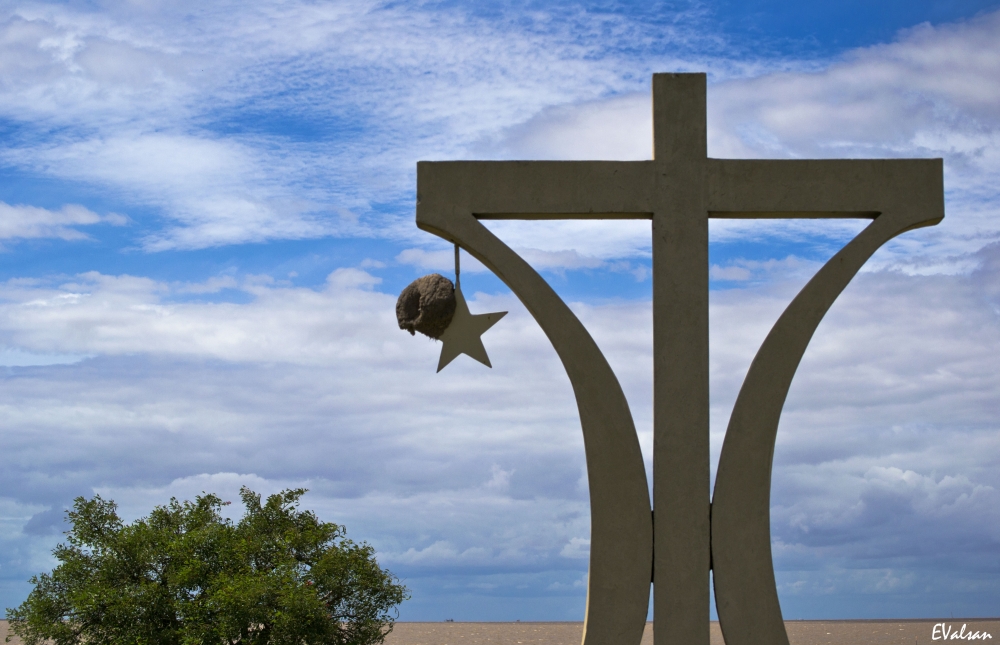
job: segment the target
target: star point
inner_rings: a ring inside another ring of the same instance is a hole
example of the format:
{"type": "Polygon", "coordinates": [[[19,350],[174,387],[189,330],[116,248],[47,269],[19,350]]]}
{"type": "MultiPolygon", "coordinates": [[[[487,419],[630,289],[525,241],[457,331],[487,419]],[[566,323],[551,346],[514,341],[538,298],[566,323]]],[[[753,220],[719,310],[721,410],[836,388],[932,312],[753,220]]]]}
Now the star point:
{"type": "Polygon", "coordinates": [[[464,354],[491,368],[492,366],[480,337],[508,312],[497,312],[475,315],[471,313],[459,286],[455,288],[456,307],[454,315],[448,327],[441,336],[442,348],[437,371],[439,372],[460,354],[464,354]]]}

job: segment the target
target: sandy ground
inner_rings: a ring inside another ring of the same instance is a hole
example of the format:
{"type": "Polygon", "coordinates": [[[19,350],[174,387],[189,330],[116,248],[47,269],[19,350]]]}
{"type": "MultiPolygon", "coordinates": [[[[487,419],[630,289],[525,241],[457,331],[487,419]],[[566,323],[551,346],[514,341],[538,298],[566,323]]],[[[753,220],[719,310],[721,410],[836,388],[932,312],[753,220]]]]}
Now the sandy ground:
{"type": "MultiPolygon", "coordinates": [[[[526,645],[579,645],[582,633],[582,623],[397,623],[393,631],[386,640],[386,645],[526,645]]],[[[932,643],[934,625],[942,620],[914,620],[898,621],[881,620],[877,621],[786,621],[786,627],[791,645],[902,645],[932,643]]],[[[967,624],[966,633],[988,631],[993,638],[987,641],[1000,643],[1000,619],[985,620],[949,619],[945,624],[960,631],[963,624],[967,624]]],[[[718,622],[713,622],[710,627],[711,645],[724,645],[718,622]]],[[[652,625],[647,623],[641,645],[652,645],[652,625]]]]}
{"type": "MultiPolygon", "coordinates": [[[[935,624],[942,622],[950,628],[960,630],[966,625],[965,635],[971,632],[988,632],[993,637],[985,642],[1000,642],[1000,619],[950,619],[946,620],[810,621],[786,621],[790,645],[903,645],[939,642],[931,639],[935,624]]],[[[515,645],[579,645],[582,633],[582,623],[558,622],[482,623],[401,623],[396,624],[393,631],[386,640],[386,645],[515,645]]],[[[711,624],[711,645],[724,645],[717,621],[711,624]]],[[[647,624],[641,645],[652,645],[652,624],[647,624]]],[[[0,621],[0,645],[8,633],[7,621],[0,621]]],[[[21,640],[14,638],[10,643],[19,644],[21,640]]]]}

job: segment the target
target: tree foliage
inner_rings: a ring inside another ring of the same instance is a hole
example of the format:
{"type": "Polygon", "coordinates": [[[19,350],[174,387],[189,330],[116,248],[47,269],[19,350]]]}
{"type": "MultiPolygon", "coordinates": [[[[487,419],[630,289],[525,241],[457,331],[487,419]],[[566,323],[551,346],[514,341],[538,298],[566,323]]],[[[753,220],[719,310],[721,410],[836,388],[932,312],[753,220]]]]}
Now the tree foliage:
{"type": "Polygon", "coordinates": [[[208,493],[191,502],[174,500],[155,508],[149,516],[126,525],[119,517],[113,500],[77,498],[67,515],[71,525],[66,542],[52,552],[60,564],[50,573],[32,577],[33,590],[19,608],[6,610],[12,631],[30,645],[51,641],[57,644],[147,645],[310,645],[314,644],[363,645],[381,643],[392,628],[396,606],[409,596],[394,575],[378,566],[371,546],[346,540],[342,526],[318,520],[314,513],[297,509],[304,489],[287,490],[271,496],[262,504],[260,495],[244,487],[240,493],[247,512],[237,524],[221,516],[222,500],[208,493]]]}

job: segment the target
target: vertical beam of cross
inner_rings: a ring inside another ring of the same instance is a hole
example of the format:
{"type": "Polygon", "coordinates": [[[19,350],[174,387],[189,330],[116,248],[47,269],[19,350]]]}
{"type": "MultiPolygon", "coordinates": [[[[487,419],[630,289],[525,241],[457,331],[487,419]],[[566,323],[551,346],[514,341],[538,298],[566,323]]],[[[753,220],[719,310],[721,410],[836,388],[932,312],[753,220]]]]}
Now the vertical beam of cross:
{"type": "Polygon", "coordinates": [[[704,184],[707,158],[706,127],[706,76],[702,74],[655,74],[653,80],[654,163],[657,183],[652,227],[654,347],[654,437],[653,464],[654,550],[654,645],[708,645],[710,541],[709,490],[708,257],[708,223],[704,184]]]}

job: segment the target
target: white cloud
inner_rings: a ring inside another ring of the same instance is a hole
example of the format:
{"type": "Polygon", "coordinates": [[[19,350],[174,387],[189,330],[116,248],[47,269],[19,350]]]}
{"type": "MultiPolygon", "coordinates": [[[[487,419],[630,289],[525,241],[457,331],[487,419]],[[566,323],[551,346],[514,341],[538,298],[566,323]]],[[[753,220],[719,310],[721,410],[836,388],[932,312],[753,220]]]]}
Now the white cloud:
{"type": "Polygon", "coordinates": [[[97,13],[78,13],[66,7],[23,4],[19,7],[9,5],[0,16],[0,72],[4,80],[0,88],[4,101],[3,114],[18,120],[62,125],[86,119],[93,124],[120,124],[131,121],[162,118],[164,114],[177,109],[190,89],[185,87],[184,77],[195,62],[177,49],[143,36],[121,22],[97,13]]]}
{"type": "MultiPolygon", "coordinates": [[[[628,270],[631,265],[613,265],[599,258],[582,254],[576,249],[569,247],[573,242],[553,231],[531,238],[517,231],[516,227],[501,227],[500,235],[515,231],[511,237],[526,242],[530,240],[537,244],[542,244],[550,246],[549,250],[535,248],[515,247],[515,251],[536,270],[551,270],[562,272],[566,270],[606,268],[628,270]]],[[[454,250],[431,251],[419,248],[408,248],[400,252],[395,259],[399,263],[450,275],[454,274],[454,250]]],[[[487,271],[486,267],[473,257],[463,253],[460,266],[461,272],[480,273],[487,271]]],[[[627,251],[620,244],[617,248],[609,249],[610,253],[622,253],[627,251]]],[[[571,225],[562,229],[586,229],[591,227],[571,225]]],[[[628,238],[619,231],[618,235],[608,234],[609,238],[628,238]]],[[[605,227],[610,233],[611,227],[605,227]]]]}
{"type": "Polygon", "coordinates": [[[709,277],[714,280],[733,281],[744,281],[749,280],[752,274],[748,268],[737,266],[732,266],[722,267],[718,265],[711,265],[709,272],[709,277]]]}
{"type": "Polygon", "coordinates": [[[1000,94],[1000,46],[996,37],[1000,31],[1000,11],[964,22],[936,27],[925,24],[903,33],[897,42],[851,51],[840,61],[819,72],[775,74],[716,85],[710,111],[715,126],[711,143],[719,157],[767,152],[767,140],[781,144],[771,150],[779,156],[793,155],[828,156],[896,156],[913,151],[945,153],[953,162],[979,149],[983,162],[994,157],[984,148],[995,135],[1000,121],[997,98],[1000,94]]]}
{"type": "MultiPolygon", "coordinates": [[[[937,227],[913,232],[889,244],[872,265],[922,274],[968,272],[975,264],[968,258],[985,244],[1000,238],[1000,191],[1000,101],[1000,11],[956,24],[936,26],[924,25],[902,32],[896,42],[847,52],[842,59],[825,66],[791,62],[788,71],[764,66],[739,72],[717,71],[708,93],[708,150],[711,157],[770,158],[944,157],[948,217],[937,227]]],[[[643,92],[555,104],[508,128],[482,146],[482,153],[516,158],[593,159],[649,159],[651,137],[649,92],[643,92]]],[[[848,240],[862,226],[854,221],[726,221],[713,222],[712,239],[718,242],[775,241],[815,245],[818,236],[831,244],[848,240]]],[[[648,249],[648,236],[638,235],[627,241],[616,234],[590,237],[601,242],[604,254],[623,258],[648,249]]]]}
{"type": "MultiPolygon", "coordinates": [[[[440,272],[453,276],[455,265],[454,250],[439,250],[431,251],[419,248],[408,248],[400,252],[395,259],[398,263],[413,266],[421,269],[440,272]]],[[[486,267],[473,257],[463,252],[460,262],[460,270],[472,273],[479,273],[487,271],[486,267]]]]}
{"type": "Polygon", "coordinates": [[[388,352],[399,356],[398,338],[388,345],[360,343],[358,336],[376,320],[376,329],[396,330],[392,297],[369,290],[380,280],[358,269],[340,269],[331,274],[325,290],[276,288],[250,276],[238,286],[255,298],[251,306],[228,303],[173,303],[162,300],[174,293],[210,293],[224,287],[236,287],[235,280],[224,276],[199,284],[171,285],[133,276],[108,276],[90,272],[51,288],[26,287],[15,281],[0,289],[8,303],[0,306],[6,337],[25,352],[117,355],[148,351],[154,345],[157,353],[196,357],[211,357],[234,361],[270,361],[325,364],[388,352]]]}
{"type": "Polygon", "coordinates": [[[711,86],[709,92],[709,155],[721,157],[816,158],[839,157],[944,157],[947,218],[938,227],[916,231],[888,244],[874,266],[895,267],[916,273],[969,271],[968,255],[1000,236],[998,217],[1000,166],[1000,39],[1000,11],[959,23],[939,26],[922,25],[902,33],[896,42],[852,51],[824,69],[763,75],[757,78],[735,79],[711,86]]]}
{"type": "MultiPolygon", "coordinates": [[[[594,52],[612,55],[611,43],[584,35],[602,33],[589,16],[567,11],[558,19],[546,12],[531,14],[539,33],[510,28],[526,18],[515,10],[487,19],[465,10],[350,2],[322,6],[296,2],[280,6],[216,4],[168,10],[158,5],[105,7],[93,11],[71,6],[19,3],[0,13],[1,114],[24,126],[0,151],[6,162],[40,174],[108,186],[163,215],[168,226],[143,242],[148,249],[193,248],[267,240],[353,234],[413,237],[412,228],[375,212],[370,202],[409,202],[415,159],[461,157],[470,146],[549,107],[643,86],[644,78],[621,79],[614,59],[596,65],[594,52]],[[299,128],[332,133],[301,139],[299,128]]],[[[697,38],[692,16],[681,13],[653,39],[671,49],[684,48],[697,38]]],[[[646,30],[643,23],[607,14],[599,21],[621,34],[646,30]]]]}
{"type": "Polygon", "coordinates": [[[226,472],[210,474],[206,473],[180,477],[160,486],[94,486],[92,492],[116,503],[119,515],[127,522],[146,516],[155,506],[162,505],[172,498],[183,500],[191,500],[200,495],[207,493],[217,494],[224,502],[230,502],[230,506],[223,509],[223,514],[236,520],[244,513],[239,495],[241,488],[247,487],[265,497],[287,488],[295,488],[300,486],[303,482],[289,482],[278,480],[268,480],[255,475],[226,472]]]}
{"type": "Polygon", "coordinates": [[[523,123],[507,128],[494,146],[483,145],[484,152],[496,154],[498,149],[505,157],[516,159],[586,159],[609,160],[640,160],[652,158],[652,112],[649,95],[640,93],[569,105],[547,107],[523,123]]]}
{"type": "MultiPolygon", "coordinates": [[[[789,547],[806,545],[811,561],[822,562],[825,557],[858,565],[903,557],[907,568],[918,569],[937,558],[954,556],[955,544],[962,543],[967,555],[993,553],[998,539],[993,527],[999,481],[993,473],[998,451],[994,407],[1000,388],[997,372],[988,366],[1000,353],[1000,323],[993,305],[983,301],[974,278],[946,276],[916,278],[878,272],[860,276],[841,298],[817,332],[789,394],[776,447],[772,517],[779,567],[788,568],[804,556],[789,547]]],[[[713,324],[714,446],[720,448],[726,417],[753,352],[791,294],[778,294],[748,307],[743,293],[735,291],[717,293],[713,324]]]]}
{"type": "MultiPolygon", "coordinates": [[[[311,489],[302,499],[302,507],[314,510],[322,519],[346,525],[349,537],[373,542],[380,563],[400,575],[416,579],[456,574],[471,569],[499,572],[566,567],[563,558],[583,561],[569,564],[574,571],[585,565],[590,540],[570,536],[588,529],[586,500],[549,498],[542,491],[528,497],[511,497],[510,491],[487,485],[450,489],[436,485],[417,492],[367,490],[361,496],[337,494],[344,484],[321,476],[304,479],[265,478],[252,474],[222,472],[178,478],[163,486],[99,487],[93,491],[119,503],[120,514],[128,520],[145,514],[171,497],[190,499],[204,492],[214,492],[233,503],[224,513],[236,519],[242,514],[237,491],[244,485],[266,496],[284,488],[301,487],[311,489]],[[494,519],[483,523],[484,515],[494,519]]],[[[391,477],[387,483],[396,489],[391,477]]],[[[490,471],[497,474],[496,464],[490,471]]]]}
{"type": "Polygon", "coordinates": [[[267,169],[275,163],[254,147],[238,141],[197,136],[118,132],[111,137],[0,152],[7,160],[65,178],[114,187],[117,194],[129,196],[168,215],[173,224],[147,236],[143,243],[147,250],[192,249],[273,239],[301,239],[339,233],[356,228],[350,219],[339,214],[317,213],[320,208],[304,193],[287,184],[295,181],[278,168],[267,169]]]}
{"type": "Polygon", "coordinates": [[[589,558],[590,552],[590,538],[584,538],[574,537],[564,546],[560,553],[563,557],[572,558],[589,558]]]}
{"type": "MultiPolygon", "coordinates": [[[[418,8],[346,2],[330,5],[241,6],[236,18],[228,5],[192,7],[181,30],[173,14],[151,6],[89,12],[60,6],[22,5],[7,12],[0,43],[7,51],[1,96],[5,114],[28,127],[0,151],[6,162],[43,174],[111,187],[167,223],[141,241],[147,249],[188,248],[334,235],[359,235],[424,240],[412,227],[410,209],[414,160],[469,157],[649,158],[651,141],[648,72],[670,69],[709,69],[717,81],[709,89],[710,155],[749,157],[945,156],[950,216],[938,230],[917,232],[889,246],[882,262],[916,272],[968,270],[961,257],[996,237],[997,125],[997,12],[956,25],[915,27],[891,44],[852,51],[826,68],[812,63],[741,64],[697,55],[699,13],[680,11],[671,27],[658,26],[657,48],[642,57],[642,70],[604,38],[585,39],[600,23],[622,37],[650,31],[642,21],[613,15],[532,14],[538,33],[510,27],[524,16],[501,14],[488,19],[457,10],[431,13],[418,8]],[[297,128],[339,133],[299,140],[297,128]],[[56,138],[35,136],[50,125],[59,127],[56,138]],[[623,65],[635,72],[622,78],[623,65]]],[[[620,259],[648,255],[648,235],[610,232],[596,250],[574,245],[583,258],[620,259]]],[[[799,236],[794,223],[755,223],[755,229],[730,223],[715,228],[716,240],[799,236]]],[[[593,267],[593,262],[562,253],[543,258],[553,268],[593,267]]],[[[544,239],[515,247],[557,253],[569,247],[544,239]]],[[[838,240],[849,234],[836,223],[827,235],[838,240]]]]}
{"type": "Polygon", "coordinates": [[[777,279],[783,281],[794,279],[804,282],[814,274],[822,265],[817,262],[804,260],[794,256],[789,256],[781,260],[772,259],[762,261],[742,259],[737,259],[727,266],[711,265],[709,272],[710,279],[725,281],[742,282],[751,280],[760,281],[777,279]]]}
{"type": "Polygon", "coordinates": [[[117,226],[125,225],[128,220],[123,216],[112,213],[102,216],[80,205],[74,204],[64,205],[59,211],[24,205],[10,205],[0,201],[0,239],[56,238],[66,240],[80,240],[89,239],[88,235],[75,227],[104,223],[117,226]]]}
{"type": "Polygon", "coordinates": [[[647,261],[651,256],[651,226],[649,220],[553,220],[531,221],[501,220],[482,220],[483,224],[509,246],[517,251],[534,266],[544,269],[578,269],[613,268],[613,260],[626,258],[647,261]]]}
{"type": "MultiPolygon", "coordinates": [[[[399,332],[392,317],[394,297],[374,290],[377,280],[359,269],[342,269],[317,291],[252,280],[239,283],[255,299],[247,304],[173,303],[170,297],[181,287],[123,276],[83,275],[56,288],[36,283],[7,284],[0,316],[0,335],[37,351],[87,351],[98,356],[74,365],[24,368],[8,373],[1,398],[9,457],[4,486],[14,500],[49,507],[94,490],[118,500],[132,517],[173,495],[189,497],[207,489],[232,497],[241,483],[265,493],[291,486],[309,487],[308,506],[375,544],[386,564],[418,581],[465,571],[552,571],[542,590],[559,580],[567,559],[583,567],[587,520],[582,448],[571,390],[551,349],[524,310],[508,296],[475,295],[478,306],[512,311],[486,338],[495,368],[461,360],[435,376],[437,345],[399,332]]],[[[789,395],[775,456],[773,508],[776,561],[782,576],[802,566],[836,565],[821,576],[802,574],[796,593],[809,595],[832,578],[840,588],[882,593],[940,575],[943,587],[959,584],[996,549],[997,455],[995,408],[1000,386],[995,367],[1000,341],[995,299],[977,286],[995,280],[994,253],[982,255],[981,269],[971,276],[916,276],[875,271],[858,277],[820,327],[789,395]]],[[[758,343],[806,275],[795,263],[784,263],[776,278],[749,289],[712,292],[713,454],[718,455],[725,417],[758,343]]],[[[608,306],[572,305],[607,354],[630,399],[645,451],[650,450],[650,304],[626,302],[608,306]]]]}

